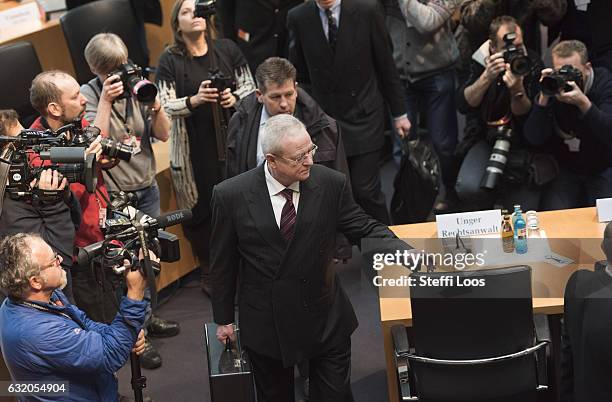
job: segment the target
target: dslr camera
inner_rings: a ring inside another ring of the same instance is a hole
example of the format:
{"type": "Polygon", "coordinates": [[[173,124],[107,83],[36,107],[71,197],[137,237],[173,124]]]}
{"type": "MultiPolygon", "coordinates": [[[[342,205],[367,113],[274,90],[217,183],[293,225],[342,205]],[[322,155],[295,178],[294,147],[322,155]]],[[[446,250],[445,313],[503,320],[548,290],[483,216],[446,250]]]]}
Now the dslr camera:
{"type": "MultiPolygon", "coordinates": [[[[100,133],[100,128],[93,126],[89,126],[83,127],[80,120],[77,119],[72,123],[59,129],[58,132],[64,132],[68,131],[72,133],[71,139],[69,140],[65,139],[66,143],[65,146],[85,147],[86,148],[97,138],[100,133]]],[[[109,138],[102,138],[100,142],[102,149],[102,154],[110,158],[117,158],[124,161],[129,162],[133,152],[133,147],[119,142],[109,138]]]]}
{"type": "Polygon", "coordinates": [[[533,63],[525,53],[522,47],[515,46],[513,42],[516,40],[516,32],[510,32],[503,35],[504,47],[503,57],[505,62],[506,63],[510,64],[511,72],[516,75],[523,76],[529,73],[533,67],[533,63]]]}
{"type": "Polygon", "coordinates": [[[209,18],[216,13],[216,0],[197,0],[195,4],[194,14],[194,18],[209,18]]]}
{"type": "Polygon", "coordinates": [[[573,81],[581,88],[583,88],[583,76],[580,70],[577,69],[571,65],[565,65],[542,79],[541,84],[542,94],[549,96],[553,96],[561,92],[568,92],[572,90],[572,87],[566,82],[573,81]]]}
{"type": "Polygon", "coordinates": [[[144,77],[142,73],[142,68],[128,60],[128,62],[120,66],[109,74],[108,76],[117,75],[122,82],[124,87],[124,92],[118,97],[119,99],[134,96],[138,102],[145,104],[153,104],[158,92],[156,85],[144,77]]]}

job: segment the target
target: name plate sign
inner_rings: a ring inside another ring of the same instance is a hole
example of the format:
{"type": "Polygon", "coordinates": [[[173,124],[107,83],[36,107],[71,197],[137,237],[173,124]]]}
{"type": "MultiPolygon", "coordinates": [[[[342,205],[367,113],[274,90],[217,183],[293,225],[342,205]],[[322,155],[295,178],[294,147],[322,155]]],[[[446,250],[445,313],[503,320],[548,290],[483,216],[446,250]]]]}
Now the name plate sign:
{"type": "Polygon", "coordinates": [[[612,198],[606,198],[602,199],[596,199],[596,206],[598,217],[598,222],[607,222],[612,221],[612,198]]]}
{"type": "Polygon", "coordinates": [[[438,238],[443,238],[456,237],[457,233],[461,237],[466,237],[495,234],[499,234],[501,230],[501,210],[496,210],[476,211],[472,212],[437,215],[436,218],[438,238]]]}
{"type": "Polygon", "coordinates": [[[41,29],[42,25],[40,11],[36,2],[29,2],[5,10],[0,12],[0,40],[6,40],[30,33],[41,29]]]}

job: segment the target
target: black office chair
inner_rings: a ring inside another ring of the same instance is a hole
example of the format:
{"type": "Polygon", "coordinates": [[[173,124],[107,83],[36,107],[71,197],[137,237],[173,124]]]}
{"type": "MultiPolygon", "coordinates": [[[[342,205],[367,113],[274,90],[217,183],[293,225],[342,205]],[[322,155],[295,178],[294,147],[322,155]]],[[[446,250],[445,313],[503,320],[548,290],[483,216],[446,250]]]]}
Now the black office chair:
{"type": "Polygon", "coordinates": [[[38,113],[31,106],[29,98],[29,88],[34,77],[42,71],[41,65],[34,48],[30,42],[18,42],[0,46],[0,86],[2,89],[0,92],[0,109],[14,109],[19,113],[21,125],[28,128],[38,115],[38,113]]]}
{"type": "Polygon", "coordinates": [[[95,1],[70,10],[59,19],[62,27],[75,69],[77,81],[82,84],[87,82],[94,77],[89,68],[84,56],[84,49],[91,38],[96,34],[104,32],[109,32],[117,34],[127,46],[130,59],[143,68],[148,67],[148,50],[144,48],[141,40],[142,30],[134,14],[132,6],[129,0],[106,0],[102,1],[95,1]]]}
{"type": "Polygon", "coordinates": [[[409,344],[405,328],[399,325],[392,328],[401,400],[418,401],[525,401],[536,400],[536,391],[547,389],[546,358],[546,346],[549,340],[537,340],[534,331],[531,292],[531,268],[525,265],[498,269],[446,273],[436,272],[432,273],[416,272],[411,275],[419,282],[421,277],[436,279],[450,277],[453,285],[433,286],[417,286],[411,288],[411,300],[414,336],[414,345],[409,344]],[[456,281],[485,280],[485,286],[458,287],[456,281]]]}

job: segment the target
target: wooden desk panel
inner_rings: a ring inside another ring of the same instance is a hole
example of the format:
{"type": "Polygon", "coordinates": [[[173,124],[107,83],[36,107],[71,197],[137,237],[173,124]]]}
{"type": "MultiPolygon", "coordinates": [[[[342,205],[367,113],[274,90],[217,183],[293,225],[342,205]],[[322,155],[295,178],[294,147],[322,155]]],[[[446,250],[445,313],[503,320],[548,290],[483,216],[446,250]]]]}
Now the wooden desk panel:
{"type": "MultiPolygon", "coordinates": [[[[582,208],[566,210],[542,212],[538,212],[540,227],[544,229],[549,239],[568,239],[567,242],[575,243],[580,241],[570,239],[601,239],[606,224],[598,222],[596,208],[582,208]]],[[[408,327],[412,327],[412,315],[409,297],[380,297],[380,312],[387,370],[389,401],[394,402],[399,401],[392,340],[391,329],[394,325],[400,324],[408,327]]],[[[437,237],[436,224],[431,222],[417,224],[396,226],[390,228],[396,235],[416,247],[424,243],[423,239],[433,239],[437,237]]],[[[547,264],[529,264],[538,266],[537,272],[534,276],[534,282],[542,282],[548,270],[555,270],[556,283],[546,285],[555,287],[554,295],[562,295],[567,278],[578,268],[588,268],[575,263],[562,268],[552,268],[547,264]]],[[[563,297],[533,298],[534,312],[549,315],[559,315],[563,313],[563,297]]],[[[589,242],[588,244],[580,243],[581,256],[586,257],[590,261],[596,261],[604,258],[603,254],[595,242],[589,242]]]]}

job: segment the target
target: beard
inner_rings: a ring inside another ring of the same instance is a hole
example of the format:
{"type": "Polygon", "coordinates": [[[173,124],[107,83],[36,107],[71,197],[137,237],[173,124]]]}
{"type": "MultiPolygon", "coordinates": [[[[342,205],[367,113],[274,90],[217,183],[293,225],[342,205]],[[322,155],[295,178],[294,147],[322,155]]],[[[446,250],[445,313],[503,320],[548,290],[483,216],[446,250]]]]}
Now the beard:
{"type": "Polygon", "coordinates": [[[61,275],[58,286],[51,286],[48,284],[49,280],[48,276],[45,271],[41,276],[42,281],[43,279],[43,287],[46,289],[53,290],[57,289],[62,290],[67,286],[67,275],[66,271],[62,268],[60,266],[61,274],[61,275]]]}
{"type": "Polygon", "coordinates": [[[67,286],[67,274],[65,270],[64,269],[60,270],[62,271],[60,282],[59,289],[62,290],[67,286]]]}

